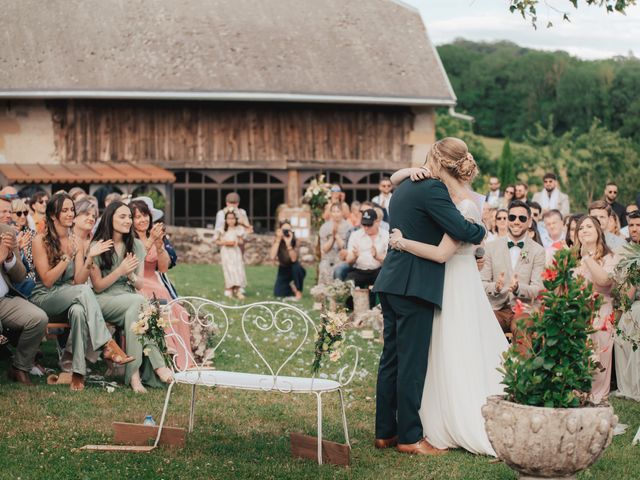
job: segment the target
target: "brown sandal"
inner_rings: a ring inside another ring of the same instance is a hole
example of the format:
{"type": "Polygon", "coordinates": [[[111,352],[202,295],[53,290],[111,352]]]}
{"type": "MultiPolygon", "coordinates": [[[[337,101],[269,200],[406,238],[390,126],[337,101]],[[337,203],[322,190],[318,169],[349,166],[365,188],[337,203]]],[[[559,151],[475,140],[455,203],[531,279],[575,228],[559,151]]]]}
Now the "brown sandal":
{"type": "Polygon", "coordinates": [[[70,388],[72,391],[83,391],[84,389],[85,384],[85,380],[84,376],[74,372],[72,375],[71,379],[70,388]]]}
{"type": "Polygon", "coordinates": [[[103,351],[103,356],[105,360],[110,360],[116,364],[123,365],[135,360],[135,358],[127,355],[118,345],[112,338],[110,341],[105,344],[103,351]]]}

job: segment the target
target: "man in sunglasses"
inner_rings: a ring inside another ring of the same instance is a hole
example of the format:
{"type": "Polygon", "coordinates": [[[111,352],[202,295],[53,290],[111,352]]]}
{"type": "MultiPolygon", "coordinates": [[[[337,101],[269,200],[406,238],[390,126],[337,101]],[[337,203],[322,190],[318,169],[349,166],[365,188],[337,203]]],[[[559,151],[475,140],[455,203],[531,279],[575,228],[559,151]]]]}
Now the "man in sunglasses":
{"type": "Polygon", "coordinates": [[[545,265],[545,251],[543,247],[531,239],[527,233],[531,220],[531,209],[524,201],[515,200],[510,205],[508,211],[508,235],[497,239],[487,244],[485,254],[485,265],[481,272],[484,287],[497,319],[505,333],[515,331],[514,313],[513,309],[517,299],[531,306],[543,287],[542,276],[545,265]]]}
{"type": "Polygon", "coordinates": [[[606,184],[604,191],[604,195],[603,199],[609,206],[618,217],[619,218],[621,227],[627,226],[627,222],[625,214],[625,207],[617,201],[618,193],[618,185],[614,182],[611,181],[606,184]]]}

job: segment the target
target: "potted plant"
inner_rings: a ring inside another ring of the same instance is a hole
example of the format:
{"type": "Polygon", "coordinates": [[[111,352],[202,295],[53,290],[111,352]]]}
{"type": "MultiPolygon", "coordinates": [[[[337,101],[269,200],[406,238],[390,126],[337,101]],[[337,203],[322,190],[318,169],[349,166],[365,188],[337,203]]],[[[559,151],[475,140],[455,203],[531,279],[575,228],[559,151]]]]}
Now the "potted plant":
{"type": "Polygon", "coordinates": [[[617,418],[609,404],[593,405],[589,400],[593,373],[599,365],[593,353],[590,335],[593,331],[592,323],[601,301],[584,278],[572,275],[577,263],[576,251],[562,249],[556,253],[552,266],[543,273],[545,290],[540,295],[541,305],[518,323],[522,331],[505,355],[502,370],[504,375],[505,395],[489,397],[482,411],[488,436],[498,457],[525,478],[575,477],[575,473],[588,467],[596,461],[611,442],[617,418]]]}

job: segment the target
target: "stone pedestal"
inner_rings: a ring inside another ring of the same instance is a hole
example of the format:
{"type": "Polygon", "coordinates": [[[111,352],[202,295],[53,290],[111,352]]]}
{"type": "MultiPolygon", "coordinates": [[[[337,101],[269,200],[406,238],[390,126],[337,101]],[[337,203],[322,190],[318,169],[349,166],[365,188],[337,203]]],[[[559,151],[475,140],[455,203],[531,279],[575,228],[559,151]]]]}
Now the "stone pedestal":
{"type": "Polygon", "coordinates": [[[561,478],[575,478],[575,473],[587,468],[597,460],[612,441],[613,430],[619,421],[611,406],[603,406],[576,408],[549,408],[528,406],[509,402],[498,396],[491,396],[481,410],[486,422],[485,426],[489,439],[498,457],[520,474],[520,479],[561,478]]]}

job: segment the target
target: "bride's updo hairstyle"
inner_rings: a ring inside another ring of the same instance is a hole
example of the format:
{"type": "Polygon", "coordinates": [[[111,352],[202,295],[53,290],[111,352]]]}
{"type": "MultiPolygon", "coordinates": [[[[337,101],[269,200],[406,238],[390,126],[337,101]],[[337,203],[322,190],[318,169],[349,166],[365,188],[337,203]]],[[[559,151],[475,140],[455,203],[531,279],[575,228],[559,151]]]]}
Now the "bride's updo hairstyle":
{"type": "Polygon", "coordinates": [[[458,138],[452,137],[446,137],[434,143],[428,155],[428,161],[430,160],[437,166],[446,170],[455,178],[465,182],[469,183],[475,178],[478,173],[477,165],[465,142],[458,138]]]}

